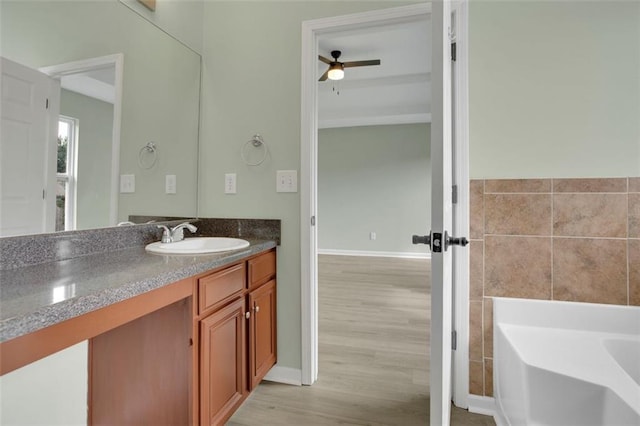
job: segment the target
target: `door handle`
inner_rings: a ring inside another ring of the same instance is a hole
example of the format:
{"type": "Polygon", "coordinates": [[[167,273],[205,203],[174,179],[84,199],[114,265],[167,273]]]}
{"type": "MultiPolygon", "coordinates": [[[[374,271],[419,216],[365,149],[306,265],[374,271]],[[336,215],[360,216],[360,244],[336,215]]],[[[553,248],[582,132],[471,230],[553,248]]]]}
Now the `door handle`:
{"type": "Polygon", "coordinates": [[[430,246],[431,244],[431,235],[427,235],[423,236],[413,235],[412,238],[412,243],[415,244],[425,244],[430,246]]]}
{"type": "Polygon", "coordinates": [[[424,244],[429,246],[431,251],[437,253],[443,251],[443,246],[445,251],[452,245],[458,245],[463,247],[469,244],[467,237],[453,237],[449,236],[447,231],[445,231],[444,236],[440,233],[434,233],[432,232],[428,235],[421,236],[417,235],[413,235],[412,240],[413,244],[424,244]]]}
{"type": "Polygon", "coordinates": [[[465,247],[469,242],[466,237],[452,237],[445,231],[444,235],[445,237],[445,250],[450,246],[460,246],[465,247]]]}

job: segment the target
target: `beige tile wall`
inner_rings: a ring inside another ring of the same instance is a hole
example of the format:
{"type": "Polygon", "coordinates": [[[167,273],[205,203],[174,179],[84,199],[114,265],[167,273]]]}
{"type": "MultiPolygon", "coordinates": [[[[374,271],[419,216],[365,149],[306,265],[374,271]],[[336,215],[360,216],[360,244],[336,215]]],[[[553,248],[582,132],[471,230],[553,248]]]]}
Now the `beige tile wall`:
{"type": "Polygon", "coordinates": [[[493,368],[492,297],[509,297],[632,305],[640,305],[640,178],[528,179],[474,180],[470,181],[470,346],[469,350],[470,394],[493,396],[493,368]]]}

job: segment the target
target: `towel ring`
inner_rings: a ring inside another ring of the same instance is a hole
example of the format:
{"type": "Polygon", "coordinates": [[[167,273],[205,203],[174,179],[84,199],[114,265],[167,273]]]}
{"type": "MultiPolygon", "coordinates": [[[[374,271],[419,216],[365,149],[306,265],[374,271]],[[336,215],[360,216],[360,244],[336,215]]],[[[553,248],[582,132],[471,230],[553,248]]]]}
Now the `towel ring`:
{"type": "Polygon", "coordinates": [[[265,160],[268,154],[268,147],[266,143],[263,139],[259,134],[255,134],[252,139],[251,139],[244,144],[239,152],[244,163],[249,166],[256,166],[262,164],[265,160]],[[253,162],[249,162],[246,157],[245,152],[250,145],[256,148],[263,147],[263,154],[261,158],[257,161],[253,162]]]}
{"type": "Polygon", "coordinates": [[[138,164],[142,170],[148,170],[154,167],[157,162],[157,148],[154,142],[149,142],[140,149],[138,157],[138,164]],[[151,163],[145,163],[144,158],[145,153],[151,153],[152,157],[151,163]]]}

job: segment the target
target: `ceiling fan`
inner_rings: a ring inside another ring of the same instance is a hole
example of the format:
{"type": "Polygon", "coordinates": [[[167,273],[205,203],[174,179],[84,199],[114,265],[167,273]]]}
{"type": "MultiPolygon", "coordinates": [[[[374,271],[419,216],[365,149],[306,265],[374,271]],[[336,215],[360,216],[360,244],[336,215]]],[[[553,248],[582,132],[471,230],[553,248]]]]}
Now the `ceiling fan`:
{"type": "Polygon", "coordinates": [[[329,67],[325,73],[320,77],[319,81],[324,81],[328,79],[333,80],[341,80],[344,76],[344,68],[379,65],[382,63],[379,59],[373,60],[356,61],[346,62],[339,62],[338,60],[341,55],[341,51],[337,50],[334,50],[330,52],[334,60],[331,60],[319,55],[319,60],[329,65],[329,67]]]}

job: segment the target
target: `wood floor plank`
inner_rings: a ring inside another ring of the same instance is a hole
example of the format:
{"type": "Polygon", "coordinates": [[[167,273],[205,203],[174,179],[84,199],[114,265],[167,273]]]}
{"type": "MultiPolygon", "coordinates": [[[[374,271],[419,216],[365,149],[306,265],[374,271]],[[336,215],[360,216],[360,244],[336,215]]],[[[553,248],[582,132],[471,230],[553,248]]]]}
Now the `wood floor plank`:
{"type": "MultiPolygon", "coordinates": [[[[320,255],[318,264],[319,282],[319,378],[313,386],[296,387],[263,381],[227,424],[231,426],[294,425],[396,425],[400,426],[427,425],[429,421],[429,372],[430,264],[428,260],[320,255]]],[[[452,412],[452,425],[495,425],[492,418],[473,414],[454,408],[452,412]]]]}

